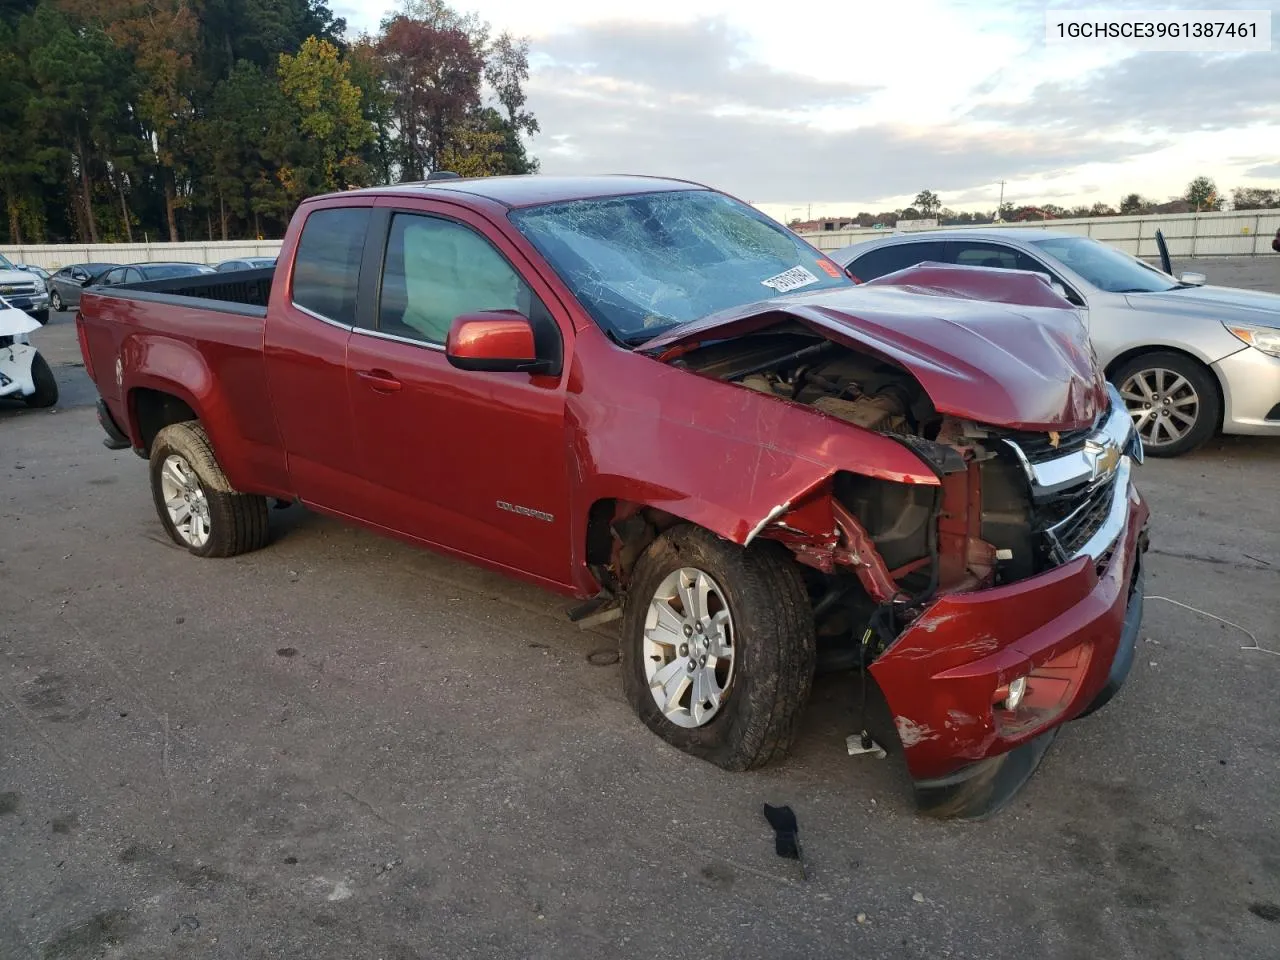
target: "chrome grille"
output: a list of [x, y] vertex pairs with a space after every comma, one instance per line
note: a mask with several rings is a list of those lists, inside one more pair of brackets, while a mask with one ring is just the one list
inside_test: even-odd
[[1057, 435], [1056, 445], [1052, 436], [1044, 432], [1035, 432], [1011, 431], [1002, 435], [1006, 439], [1016, 444], [1029, 461], [1036, 462], [1051, 459], [1080, 451], [1096, 428], [1096, 424], [1079, 430], [1062, 432]]
[[1028, 481], [1032, 514], [1032, 532], [1043, 562], [1053, 567], [1088, 552], [1096, 561], [1113, 547], [1126, 517], [1131, 462], [1143, 462], [1141, 442], [1134, 431], [1131, 417], [1114, 387], [1109, 387], [1110, 406], [1090, 428], [1060, 435], [1056, 446], [1048, 443], [1043, 433], [1034, 441], [1008, 433], [1000, 435], [1020, 463]]
[[1116, 476], [1112, 475], [1109, 481], [1089, 491], [1082, 501], [1075, 501], [1074, 508], [1065, 518], [1048, 527], [1044, 533], [1054, 560], [1060, 564], [1075, 556], [1104, 525], [1111, 511], [1112, 502], [1116, 494]]

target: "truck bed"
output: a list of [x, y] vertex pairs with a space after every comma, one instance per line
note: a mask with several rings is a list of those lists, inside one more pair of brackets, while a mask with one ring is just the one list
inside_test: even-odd
[[264, 335], [272, 269], [88, 288], [84, 291], [76, 321], [87, 369], [112, 419], [119, 425], [133, 424], [132, 447], [144, 451], [161, 424], [195, 418], [197, 410], [217, 410], [218, 426], [229, 437], [219, 454], [231, 482], [242, 488], [269, 491], [286, 489], [283, 448], [276, 430], [266, 373]]
[[261, 318], [265, 318], [275, 272], [274, 267], [201, 276], [170, 278], [104, 287], [89, 286], [86, 291], [120, 299], [140, 300], [198, 309], [209, 309]]

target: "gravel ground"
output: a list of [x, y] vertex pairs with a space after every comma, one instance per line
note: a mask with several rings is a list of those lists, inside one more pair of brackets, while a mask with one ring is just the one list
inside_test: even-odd
[[[53, 412], [4, 407], [0, 415], [0, 935], [0, 958], [196, 958], [641, 957], [833, 957], [1274, 958], [1280, 938], [1280, 712], [1275, 695], [1280, 658], [1254, 649], [1240, 630], [1161, 600], [1150, 600], [1134, 674], [1115, 702], [1065, 730], [1015, 804], [985, 824], [936, 823], [914, 815], [902, 760], [847, 757], [856, 689], [848, 678], [821, 679], [794, 756], [768, 772], [730, 775], [670, 749], [640, 727], [622, 698], [616, 666], [593, 666], [586, 656], [614, 639], [567, 624], [561, 599], [299, 510], [273, 513], [273, 545], [232, 561], [197, 561], [168, 543], [153, 512], [142, 460], [104, 449], [67, 316], [36, 335], [62, 380], [63, 402]], [[1280, 651], [1274, 604], [1280, 582], [1280, 441], [1225, 439], [1179, 461], [1147, 461], [1139, 476], [1154, 511], [1148, 590], [1237, 623]], [[775, 854], [762, 803], [789, 803], [798, 814], [810, 879]]]

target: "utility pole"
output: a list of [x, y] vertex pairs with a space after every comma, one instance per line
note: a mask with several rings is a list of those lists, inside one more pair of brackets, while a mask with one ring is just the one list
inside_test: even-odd
[[1003, 204], [1003, 198], [1004, 188], [1006, 181], [1002, 180], [998, 182], [1000, 186], [1000, 198], [998, 208], [1002, 208]]

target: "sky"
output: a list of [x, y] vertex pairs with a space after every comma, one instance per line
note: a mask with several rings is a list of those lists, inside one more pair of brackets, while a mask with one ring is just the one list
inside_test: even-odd
[[[912, 0], [823, 4], [744, 3], [725, 0], [649, 0], [642, 4], [601, 3], [596, 0], [453, 0], [455, 10], [477, 12], [497, 32], [527, 36], [532, 48], [527, 102], [542, 128], [529, 144], [544, 174], [639, 173], [695, 180], [740, 197], [781, 220], [901, 208], [927, 188], [954, 210], [994, 210], [1001, 192], [1010, 203], [1115, 204], [1132, 191], [1162, 202], [1182, 194], [1193, 176], [1210, 175], [1224, 193], [1235, 187], [1280, 187], [1280, 0], [1052, 2], [1053, 9], [1166, 9], [1271, 10], [1272, 51], [1226, 54], [1120, 51], [1045, 43], [1045, 3], [1016, 0]], [[378, 0], [330, 0], [335, 14], [347, 18], [349, 36], [373, 30], [394, 4]]]

